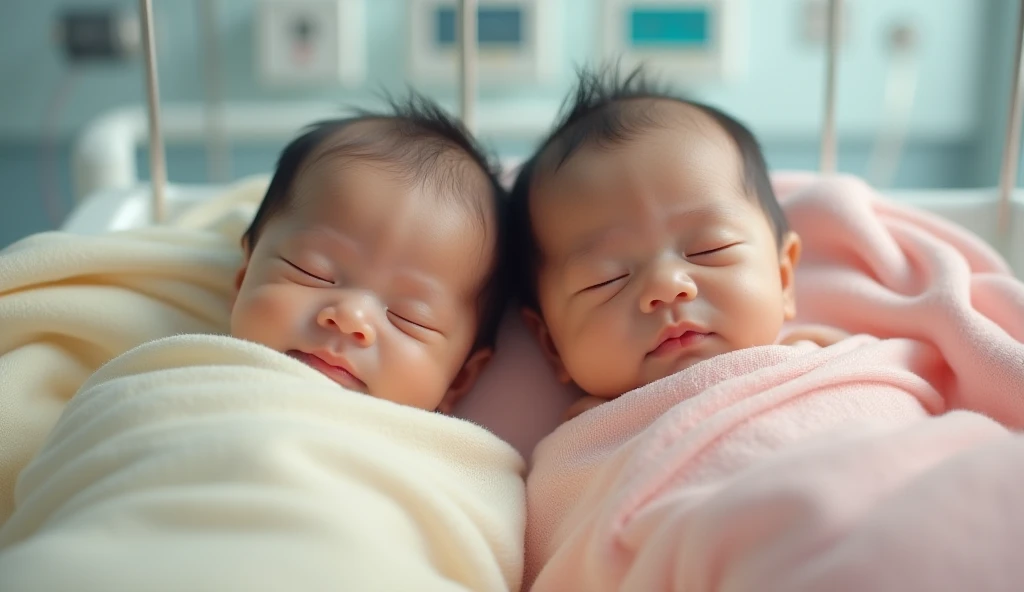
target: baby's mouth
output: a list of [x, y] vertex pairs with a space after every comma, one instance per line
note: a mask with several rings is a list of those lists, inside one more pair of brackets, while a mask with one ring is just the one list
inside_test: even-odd
[[670, 354], [696, 346], [713, 333], [707, 333], [691, 330], [687, 330], [678, 335], [671, 335], [663, 339], [655, 349], [651, 351], [648, 355], [657, 357]]
[[286, 354], [317, 370], [347, 389], [369, 394], [366, 383], [356, 376], [350, 365], [344, 360], [324, 354], [323, 356], [292, 349]]

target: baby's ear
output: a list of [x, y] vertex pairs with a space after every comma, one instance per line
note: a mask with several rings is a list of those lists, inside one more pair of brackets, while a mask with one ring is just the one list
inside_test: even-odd
[[791, 231], [784, 236], [779, 259], [779, 266], [781, 285], [783, 293], [783, 310], [785, 320], [792, 320], [796, 315], [795, 271], [800, 259], [802, 246], [800, 236]]
[[549, 329], [539, 312], [530, 308], [523, 307], [521, 313], [524, 323], [529, 331], [537, 341], [544, 356], [552, 367], [559, 382], [563, 384], [569, 384], [571, 379], [552, 340]]
[[482, 372], [493, 356], [493, 348], [483, 348], [473, 353], [459, 371], [438, 407], [437, 411], [447, 415], [451, 415], [456, 405], [475, 385]]

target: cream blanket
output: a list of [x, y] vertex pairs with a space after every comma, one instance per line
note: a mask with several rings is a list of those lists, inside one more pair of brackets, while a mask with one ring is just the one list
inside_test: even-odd
[[[351, 395], [285, 356], [234, 340], [209, 336], [226, 332], [235, 271], [240, 263], [239, 238], [266, 185], [266, 178], [251, 178], [163, 227], [98, 236], [49, 233], [33, 236], [0, 252], [0, 590], [150, 590], [259, 589], [516, 590], [521, 576], [524, 499], [521, 458], [502, 441], [470, 423]], [[75, 393], [102, 365], [132, 349], [91, 379], [80, 394]]]
[[132, 350], [96, 372], [70, 402], [40, 454], [21, 475], [16, 493], [19, 508], [0, 531], [0, 590], [502, 590], [519, 589], [524, 519], [520, 456], [486, 430], [465, 421], [402, 406], [344, 390], [315, 371], [275, 351], [228, 337], [192, 335], [163, 339]]
[[114, 357], [148, 341], [180, 333], [222, 333], [227, 331], [233, 278], [241, 259], [239, 239], [267, 181], [261, 177], [240, 182], [219, 198], [192, 209], [170, 226], [97, 236], [80, 236], [57, 232], [34, 235], [0, 251], [0, 526], [13, 510], [13, 487], [18, 474], [35, 453], [66, 403], [90, 374]]

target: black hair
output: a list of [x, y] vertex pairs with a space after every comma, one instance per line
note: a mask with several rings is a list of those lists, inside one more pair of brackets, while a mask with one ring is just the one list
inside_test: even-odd
[[538, 310], [536, 278], [540, 255], [531, 224], [529, 198], [533, 183], [539, 175], [555, 173], [581, 149], [588, 146], [606, 147], [620, 145], [664, 124], [658, 111], [650, 108], [649, 101], [675, 101], [695, 108], [708, 116], [729, 135], [737, 148], [742, 162], [745, 189], [755, 196], [773, 228], [777, 245], [781, 247], [783, 238], [788, 231], [788, 223], [772, 187], [766, 162], [758, 142], [750, 130], [737, 120], [715, 108], [683, 97], [649, 79], [641, 66], [623, 77], [617, 66], [607, 66], [599, 70], [585, 69], [579, 71], [576, 87], [563, 103], [559, 119], [531, 157], [522, 165], [510, 193], [509, 230], [510, 251], [515, 259], [510, 263], [516, 280], [521, 305]]
[[[478, 329], [472, 352], [494, 346], [508, 291], [506, 279], [506, 225], [507, 193], [499, 181], [500, 171], [496, 163], [464, 126], [433, 101], [415, 92], [410, 92], [406, 98], [383, 97], [388, 108], [380, 111], [356, 110], [351, 117], [319, 121], [309, 126], [283, 149], [268, 188], [250, 225], [243, 235], [244, 244], [253, 249], [263, 229], [272, 218], [294, 205], [293, 192], [296, 180], [308, 167], [326, 157], [372, 160], [393, 165], [396, 173], [407, 175], [409, 183], [428, 183], [437, 188], [440, 194], [475, 209], [485, 229], [488, 208], [494, 212], [496, 237], [494, 259], [478, 298]], [[367, 121], [379, 123], [365, 133], [345, 137], [313, 158], [310, 157], [328, 140], [354, 124]], [[478, 190], [468, 167], [477, 167], [486, 177], [488, 198], [482, 200], [475, 197]]]

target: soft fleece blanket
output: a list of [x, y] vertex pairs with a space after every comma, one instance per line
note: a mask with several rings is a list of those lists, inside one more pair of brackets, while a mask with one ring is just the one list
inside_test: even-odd
[[[521, 576], [524, 496], [521, 474], [501, 441], [467, 423], [426, 414], [422, 421], [407, 421], [391, 412], [374, 419], [356, 402], [323, 401], [324, 385], [295, 390], [311, 374], [287, 358], [214, 344], [196, 351], [221, 352], [192, 360], [209, 382], [150, 384], [152, 376], [188, 377], [186, 369], [174, 367], [182, 342], [164, 342], [166, 350], [139, 350], [103, 371], [110, 384], [91, 382], [82, 399], [115, 400], [132, 388], [138, 400], [124, 410], [72, 405], [38, 461], [27, 470], [71, 399], [90, 376], [110, 360], [148, 342], [182, 334], [221, 334], [227, 331], [234, 273], [241, 262], [239, 239], [268, 183], [263, 176], [241, 181], [214, 199], [189, 208], [166, 226], [97, 236], [44, 233], [24, 240], [0, 252], [0, 529], [0, 590], [111, 589], [227, 589], [234, 583], [249, 589], [378, 589], [362, 578], [370, 571], [351, 571], [351, 580], [339, 580], [340, 568], [363, 558], [366, 570], [374, 570], [388, 557], [395, 559], [378, 583], [384, 587], [421, 574], [423, 583], [396, 589], [517, 589]], [[394, 474], [397, 459], [413, 460], [404, 474], [421, 475], [417, 462], [440, 470], [422, 483], [435, 491], [413, 490]], [[102, 461], [89, 450], [67, 449], [67, 442], [83, 437], [107, 452], [128, 442], [144, 448]], [[216, 511], [190, 511], [188, 496], [205, 494], [223, 487]], [[379, 494], [375, 508], [327, 493], [344, 489], [365, 477], [361, 501]], [[189, 455], [187, 440], [206, 434], [212, 455], [207, 466]], [[357, 534], [337, 521], [362, 516], [349, 526], [367, 526], [365, 549], [351, 551]], [[261, 430], [269, 435], [280, 429], [280, 436], [254, 446], [250, 457], [237, 447]], [[365, 437], [366, 447], [339, 464], [349, 433]], [[239, 545], [254, 559], [244, 565], [229, 549], [249, 528], [254, 540]], [[50, 565], [96, 563], [98, 569], [58, 570], [40, 566], [50, 551]], [[315, 571], [329, 543], [340, 553], [330, 569]], [[238, 426], [220, 440], [201, 430], [204, 425]], [[393, 451], [371, 472], [344, 472], [359, 469], [383, 450]], [[414, 441], [427, 447], [415, 455], [399, 456], [395, 446]], [[389, 553], [368, 561], [391, 530], [397, 533]], [[215, 473], [232, 458], [239, 463], [230, 473], [237, 489]], [[462, 458], [465, 472], [446, 485], [437, 485]], [[125, 565], [134, 557], [152, 559], [130, 571], [98, 568]], [[474, 502], [468, 491], [480, 475], [491, 475]], [[297, 565], [314, 569], [286, 585], [274, 577], [296, 574]], [[477, 554], [451, 560], [469, 538]], [[166, 369], [145, 356], [152, 351], [168, 353]], [[419, 442], [426, 425], [436, 429], [434, 444]], [[319, 524], [310, 512], [319, 501], [321, 514], [336, 522]], [[221, 402], [209, 392], [218, 374], [223, 384]], [[246, 384], [262, 394], [258, 401], [239, 396]], [[283, 562], [304, 549], [316, 556], [307, 561]], [[351, 427], [348, 412], [378, 426]], [[200, 566], [186, 563], [205, 554], [207, 579], [201, 578]], [[164, 462], [167, 482], [149, 482]], [[308, 424], [310, 440], [301, 438], [292, 428]], [[148, 566], [155, 579], [141, 583], [137, 578]], [[171, 391], [181, 394], [178, 408], [169, 403]], [[97, 486], [76, 492], [67, 489], [92, 482]], [[453, 540], [439, 544], [438, 528]], [[161, 441], [170, 447], [162, 452], [153, 448]], [[505, 497], [491, 499], [500, 485]], [[22, 478], [15, 509], [15, 484]], [[383, 431], [395, 441], [386, 448]], [[226, 567], [216, 567], [222, 550]], [[72, 546], [77, 535], [87, 540]]]
[[979, 240], [936, 218], [884, 201], [867, 186], [851, 178], [784, 177], [777, 179], [791, 225], [803, 237], [806, 256], [797, 272], [799, 321], [828, 324], [859, 334], [825, 349], [809, 344], [752, 348], [713, 358], [598, 407], [559, 427], [537, 447], [528, 484], [527, 583], [535, 591], [779, 590], [1020, 590], [1024, 585], [1024, 440], [1013, 432], [1024, 425], [1024, 284], [1012, 278], [1002, 260]]
[[193, 208], [167, 226], [94, 236], [81, 236], [58, 232], [41, 233], [27, 238], [0, 251], [0, 526], [14, 509], [13, 489], [17, 475], [37, 451], [69, 399], [89, 375], [111, 359], [147, 341], [184, 333], [226, 333], [233, 291], [232, 280], [242, 258], [239, 239], [267, 180], [255, 177], [237, 183], [217, 199]]
[[67, 406], [40, 454], [21, 475], [16, 492], [18, 508], [0, 531], [0, 590], [271, 590], [518, 590], [522, 569], [522, 458], [508, 445], [475, 424], [349, 392], [307, 366], [269, 349], [228, 337], [192, 335], [159, 340], [130, 351], [91, 376]]

